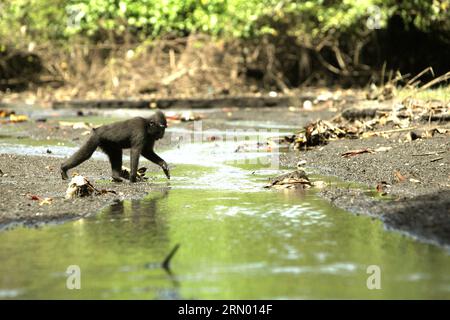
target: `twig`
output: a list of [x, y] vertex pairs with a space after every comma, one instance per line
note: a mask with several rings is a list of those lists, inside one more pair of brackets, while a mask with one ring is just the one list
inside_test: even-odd
[[450, 71], [440, 76], [439, 77], [432, 80], [426, 84], [419, 88], [421, 89], [418, 90], [424, 90], [440, 82], [447, 81], [445, 80], [450, 79]]
[[425, 156], [436, 155], [448, 152], [446, 151], [438, 151], [434, 152], [430, 152], [421, 154], [414, 154], [411, 156]]
[[167, 256], [164, 260], [161, 265], [164, 269], [169, 270], [170, 268], [170, 262], [173, 257], [179, 248], [180, 246], [180, 244], [176, 244], [172, 250]]
[[434, 76], [434, 72], [432, 67], [428, 67], [426, 68], [415, 76], [410, 80], [407, 82], [406, 86], [414, 86], [413, 82], [414, 83], [417, 80], [424, 74], [429, 71], [430, 71], [433, 76]]
[[443, 159], [443, 157], [439, 157], [431, 160], [429, 161], [432, 162], [438, 161]]

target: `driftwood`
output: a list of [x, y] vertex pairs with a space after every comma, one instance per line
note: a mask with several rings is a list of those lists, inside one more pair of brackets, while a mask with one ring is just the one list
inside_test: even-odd
[[375, 118], [376, 117], [378, 113], [391, 111], [393, 109], [381, 108], [361, 108], [363, 109], [355, 108], [351, 108], [344, 110], [341, 114], [342, 117], [347, 120], [353, 121], [359, 119], [371, 118]]
[[449, 122], [450, 120], [450, 113], [442, 113], [444, 114], [430, 115], [422, 115], [421, 119], [422, 121], [426, 121]]

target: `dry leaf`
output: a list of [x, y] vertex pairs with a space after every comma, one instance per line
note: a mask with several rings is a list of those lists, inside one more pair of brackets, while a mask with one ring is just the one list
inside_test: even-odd
[[381, 195], [385, 195], [388, 194], [389, 190], [391, 187], [392, 186], [385, 181], [382, 181], [378, 183], [376, 187], [377, 192], [381, 194]]
[[19, 115], [11, 114], [10, 117], [9, 121], [12, 123], [15, 123], [28, 121], [28, 117], [25, 115]]
[[51, 205], [53, 200], [52, 198], [46, 198], [42, 200], [39, 203], [40, 206], [47, 204], [45, 205]]
[[399, 171], [395, 171], [394, 174], [394, 175], [398, 182], [402, 182], [407, 179], [406, 178], [406, 177], [402, 175]]

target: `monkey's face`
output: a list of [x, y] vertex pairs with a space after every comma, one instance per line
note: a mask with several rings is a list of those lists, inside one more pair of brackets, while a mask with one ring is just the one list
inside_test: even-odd
[[165, 116], [161, 111], [157, 110], [154, 115], [150, 117], [149, 122], [149, 134], [156, 140], [162, 139], [164, 135], [167, 124], [166, 118]]
[[156, 140], [162, 139], [165, 133], [165, 128], [167, 127], [163, 124], [152, 122], [150, 122], [148, 133]]
[[157, 131], [157, 135], [156, 138], [157, 140], [162, 139], [165, 133], [165, 129], [166, 127], [161, 125], [160, 126]]

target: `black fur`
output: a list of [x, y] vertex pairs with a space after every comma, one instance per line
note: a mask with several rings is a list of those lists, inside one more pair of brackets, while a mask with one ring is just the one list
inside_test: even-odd
[[61, 173], [62, 179], [68, 179], [67, 171], [77, 166], [91, 157], [95, 150], [99, 147], [108, 155], [111, 165], [113, 181], [122, 181], [122, 149], [130, 149], [131, 166], [130, 175], [130, 181], [135, 183], [137, 172], [139, 159], [140, 155], [157, 164], [162, 168], [167, 178], [170, 179], [169, 169], [167, 163], [154, 152], [154, 142], [159, 139], [163, 138], [167, 124], [165, 116], [161, 111], [157, 111], [154, 115], [149, 118], [136, 117], [128, 120], [102, 126], [92, 130], [91, 136], [81, 148], [66, 161], [61, 166]]

